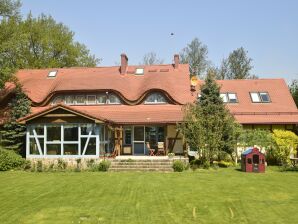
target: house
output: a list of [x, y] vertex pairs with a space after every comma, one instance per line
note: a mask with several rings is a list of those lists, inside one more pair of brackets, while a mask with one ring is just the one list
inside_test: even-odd
[[[176, 124], [183, 121], [182, 107], [187, 103], [195, 102], [200, 93], [199, 85], [195, 88], [190, 84], [188, 64], [179, 64], [179, 55], [174, 55], [174, 64], [159, 65], [133, 66], [129, 65], [127, 55], [121, 54], [121, 66], [86, 68], [70, 68], [21, 70], [16, 74], [19, 80], [32, 103], [31, 114], [18, 120], [27, 126], [26, 147], [26, 158], [96, 158], [117, 152], [118, 155], [147, 155], [152, 149], [162, 155], [170, 151], [183, 155], [186, 149], [186, 145], [176, 128]], [[270, 129], [279, 128], [291, 130], [295, 130], [298, 123], [298, 112], [284, 79], [258, 79], [256, 80], [222, 80], [218, 82], [221, 87], [221, 97], [237, 120], [246, 128], [263, 128]], [[6, 94], [1, 95], [3, 103], [12, 95], [7, 89]], [[5, 103], [1, 107], [5, 112]]]

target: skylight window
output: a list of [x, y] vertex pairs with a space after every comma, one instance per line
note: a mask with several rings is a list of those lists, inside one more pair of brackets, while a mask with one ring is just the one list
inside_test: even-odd
[[224, 103], [236, 103], [238, 102], [236, 93], [221, 93], [220, 96], [222, 99]]
[[144, 73], [144, 68], [137, 68], [135, 72], [135, 75], [143, 75]]
[[55, 78], [58, 72], [59, 71], [51, 71], [48, 73], [48, 77], [53, 78]]
[[224, 94], [220, 94], [220, 96], [225, 104], [226, 103], [228, 102], [227, 95], [225, 92]]
[[270, 102], [269, 94], [265, 92], [259, 93], [260, 95], [261, 101], [264, 102]]
[[252, 102], [257, 103], [268, 103], [270, 102], [270, 98], [268, 93], [266, 92], [251, 92], [250, 94]]

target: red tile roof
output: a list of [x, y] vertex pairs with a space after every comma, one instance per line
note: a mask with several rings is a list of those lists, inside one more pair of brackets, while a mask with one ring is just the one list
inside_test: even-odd
[[[174, 69], [173, 65], [130, 66], [128, 66], [127, 71], [134, 71], [138, 68], [144, 68], [144, 75], [138, 75], [130, 74], [120, 75], [119, 66], [111, 67], [83, 68], [47, 69], [21, 70], [16, 74], [29, 98], [35, 103], [39, 104], [46, 100], [52, 94], [56, 92], [71, 91], [87, 91], [110, 90], [117, 92], [129, 101], [136, 101], [149, 90], [161, 90], [167, 92], [178, 104], [184, 104], [191, 100], [189, 80], [189, 72], [187, 64], [181, 64], [178, 69]], [[58, 72], [56, 78], [48, 78], [48, 72], [56, 69]]]
[[158, 124], [167, 123], [166, 124], [180, 122], [183, 120], [182, 105], [134, 105], [136, 106], [120, 105], [100, 106], [96, 105], [92, 106], [68, 106], [59, 104], [54, 106], [44, 107], [34, 107], [31, 114], [19, 120], [20, 122], [29, 120], [59, 108], [63, 108], [88, 117], [92, 119], [97, 119], [102, 121], [120, 124], [145, 124], [160, 123]]

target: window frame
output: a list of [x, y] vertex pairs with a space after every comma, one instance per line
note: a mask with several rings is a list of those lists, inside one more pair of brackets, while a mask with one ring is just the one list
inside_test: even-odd
[[[44, 123], [42, 124], [36, 124], [38, 125], [33, 124], [27, 126], [26, 140], [26, 158], [70, 158], [99, 157], [100, 153], [99, 149], [99, 145], [102, 143], [100, 139], [102, 134], [103, 135], [105, 134], [100, 132], [102, 131], [101, 125], [97, 125], [92, 123], [90, 124], [94, 126], [94, 135], [92, 132], [93, 129], [86, 135], [81, 134], [81, 126], [91, 123], [69, 123], [65, 124], [61, 123], [54, 124], [48, 123]], [[78, 130], [78, 141], [68, 141], [64, 140], [64, 128], [68, 125], [75, 125]], [[50, 126], [59, 126], [60, 130], [60, 141], [48, 141], [47, 130]], [[66, 156], [64, 149], [64, 145], [77, 145], [78, 153], [74, 155], [68, 154]], [[94, 155], [89, 155], [85, 154], [87, 149], [89, 145], [88, 145], [91, 139], [94, 139], [96, 143], [96, 149]], [[48, 154], [47, 145], [59, 145], [60, 149], [60, 153], [55, 155]], [[31, 154], [30, 144], [33, 139], [37, 146], [37, 150], [40, 154]], [[43, 125], [44, 131], [44, 135], [36, 135], [35, 127], [39, 125]], [[82, 144], [82, 139], [85, 138], [86, 142], [84, 146]], [[39, 139], [43, 139], [43, 145], [41, 145]], [[29, 133], [31, 128], [33, 133]]]
[[[158, 92], [155, 92], [147, 94], [145, 100], [144, 98], [144, 103], [145, 105], [156, 104], [168, 104], [167, 98], [166, 98], [165, 94]], [[150, 101], [148, 101], [146, 100], [150, 97], [155, 95], [161, 95], [163, 97], [164, 101], [165, 102], [158, 102], [157, 100], [157, 96], [154, 100], [154, 102]]]
[[[238, 97], [236, 92], [223, 92], [225, 93], [220, 93], [220, 96], [224, 103], [234, 104], [239, 103]], [[230, 99], [229, 95], [231, 94], [234, 94], [235, 96], [236, 101], [235, 102], [231, 102]], [[225, 97], [227, 101], [225, 102], [221, 96], [221, 95], [225, 95]]]
[[[96, 105], [97, 103], [97, 96], [95, 95], [87, 95], [86, 98], [86, 105]], [[94, 97], [95, 98], [93, 103], [90, 103], [89, 101], [89, 97]]]
[[[271, 98], [268, 91], [250, 91], [249, 93], [251, 100], [252, 103], [269, 103], [273, 102], [271, 100]], [[262, 97], [261, 99], [261, 94], [267, 94], [269, 101], [263, 101]], [[259, 99], [259, 101], [253, 101], [252, 94], [257, 94], [257, 95]]]
[[[86, 96], [84, 95], [75, 95], [75, 105], [86, 105]], [[77, 98], [79, 97], [84, 97], [84, 102], [82, 103], [78, 103]]]

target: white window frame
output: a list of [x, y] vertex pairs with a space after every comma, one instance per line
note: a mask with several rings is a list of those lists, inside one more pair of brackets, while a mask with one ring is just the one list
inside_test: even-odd
[[[97, 96], [95, 95], [87, 95], [86, 98], [86, 104], [89, 105], [96, 105], [97, 103]], [[89, 97], [94, 97], [94, 99], [95, 97], [94, 102], [90, 103], [92, 102], [89, 102]]]
[[[147, 95], [145, 101], [144, 99], [144, 104], [166, 104], [168, 103], [166, 98], [164, 94], [163, 93], [155, 92], [156, 93], [152, 93]], [[161, 102], [160, 103], [157, 99], [157, 95], [161, 95], [164, 99], [166, 101]], [[147, 101], [147, 99], [151, 96], [155, 96], [154, 102], [150, 101]]]
[[[226, 103], [234, 104], [239, 102], [238, 99], [237, 93], [233, 92], [227, 92], [225, 93], [220, 93], [220, 96], [225, 104]], [[230, 94], [231, 96], [232, 94], [235, 95], [236, 102], [231, 102]]]
[[[86, 103], [86, 96], [84, 95], [76, 95], [75, 98], [75, 104], [78, 105], [85, 105]], [[77, 99], [79, 98], [77, 97], [84, 97], [84, 102], [82, 103], [78, 103]]]
[[[254, 92], [250, 92], [250, 96], [252, 103], [271, 103], [271, 99], [269, 93], [265, 91], [261, 91], [257, 92], [258, 91]], [[267, 94], [269, 101], [263, 101], [261, 97], [261, 94]], [[256, 94], [258, 98], [259, 101], [254, 101], [252, 95], [252, 94]]]
[[[65, 104], [70, 105], [74, 105], [76, 101], [76, 97], [73, 95], [66, 95], [64, 99], [65, 103]], [[68, 103], [67, 101], [67, 97], [72, 97], [73, 101], [72, 99], [72, 103]]]
[[[120, 99], [117, 95], [112, 93], [113, 94], [109, 94], [107, 98], [106, 104], [114, 105], [118, 105], [121, 104], [121, 100]], [[110, 101], [110, 96], [112, 96], [116, 97], [119, 101], [120, 102], [112, 103]]]
[[[101, 144], [100, 137], [100, 132], [92, 134], [92, 130], [89, 131], [88, 135], [81, 135], [81, 126], [86, 124], [70, 123], [68, 125], [77, 125], [78, 129], [78, 141], [64, 141], [64, 126], [67, 126], [68, 124], [64, 124], [58, 123], [60, 124], [37, 124], [44, 126], [44, 135], [37, 135], [34, 127], [38, 125], [31, 125], [27, 126], [26, 139], [26, 158], [99, 158], [99, 145]], [[47, 127], [53, 126], [56, 125], [60, 125], [61, 135], [60, 141], [47, 141]], [[78, 144], [78, 155], [64, 155], [64, 144]], [[47, 155], [47, 146], [52, 144], [59, 144], [61, 148], [61, 154], [57, 155]], [[91, 138], [95, 138], [96, 144], [96, 151], [94, 155], [85, 155], [89, 142]], [[30, 139], [35, 139], [38, 149], [39, 155], [34, 154], [30, 154]], [[87, 139], [82, 152], [81, 148], [82, 138], [87, 138]], [[43, 152], [38, 138], [44, 138]], [[30, 132], [30, 128], [33, 128], [33, 136]], [[92, 124], [96, 128], [100, 128], [96, 124]]]

